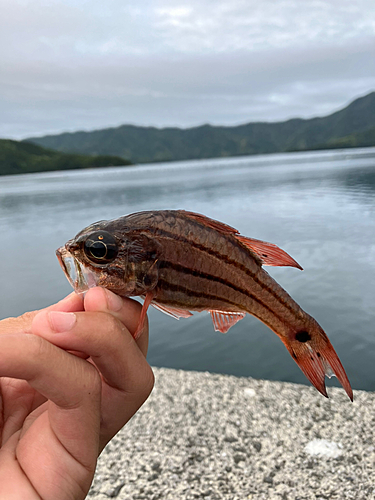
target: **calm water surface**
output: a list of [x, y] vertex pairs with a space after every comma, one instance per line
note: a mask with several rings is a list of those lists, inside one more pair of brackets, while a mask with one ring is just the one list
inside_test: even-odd
[[[354, 388], [375, 389], [375, 148], [358, 150], [285, 154], [173, 163], [134, 167], [0, 177], [1, 285], [0, 318], [19, 314], [25, 311], [43, 307], [58, 300], [71, 291], [55, 257], [55, 250], [91, 222], [115, 217], [140, 210], [180, 208], [200, 212], [238, 228], [242, 234], [276, 243], [290, 253], [304, 268], [303, 272], [290, 268], [266, 268], [304, 309], [315, 317], [327, 332], [343, 363]], [[224, 335], [214, 331], [209, 316], [203, 313], [177, 321], [152, 309], [149, 314], [151, 327], [149, 361], [152, 365], [197, 370], [201, 370], [305, 383], [304, 377], [277, 337], [255, 318], [248, 316]]]

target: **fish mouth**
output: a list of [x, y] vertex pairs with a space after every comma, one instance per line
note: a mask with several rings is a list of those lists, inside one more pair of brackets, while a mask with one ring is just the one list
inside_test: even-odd
[[77, 294], [81, 294], [87, 292], [91, 288], [97, 286], [98, 278], [94, 272], [87, 268], [75, 258], [73, 254], [64, 247], [60, 247], [56, 252], [57, 257], [62, 268], [69, 282]]

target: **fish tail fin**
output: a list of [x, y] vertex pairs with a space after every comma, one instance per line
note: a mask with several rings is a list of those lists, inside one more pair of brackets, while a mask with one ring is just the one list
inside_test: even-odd
[[351, 401], [353, 401], [353, 392], [349, 381], [345, 371], [330, 341], [323, 331], [321, 331], [322, 335], [315, 339], [304, 340], [303, 335], [297, 336], [300, 334], [305, 334], [308, 332], [299, 332], [294, 340], [286, 339], [282, 339], [293, 358], [308, 379], [321, 394], [328, 398], [328, 396], [325, 385], [325, 376], [331, 377], [335, 375], [347, 394]]

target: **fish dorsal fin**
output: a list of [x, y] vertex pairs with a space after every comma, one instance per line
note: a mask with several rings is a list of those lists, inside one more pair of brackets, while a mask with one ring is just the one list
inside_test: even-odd
[[184, 215], [206, 226], [216, 230], [224, 234], [233, 236], [253, 252], [254, 252], [264, 265], [273, 266], [288, 266], [295, 267], [301, 270], [303, 269], [291, 256], [274, 244], [255, 239], [250, 238], [240, 235], [238, 230], [226, 224], [209, 218], [203, 215], [198, 213], [180, 210]]
[[213, 310], [209, 310], [212, 319], [215, 331], [220, 331], [221, 333], [225, 333], [235, 324], [246, 316], [246, 313], [236, 312], [228, 312]]
[[176, 319], [185, 318], [192, 316], [192, 312], [185, 310], [162, 305], [155, 302], [151, 302], [151, 305], [155, 308], [164, 313]]
[[295, 267], [303, 271], [303, 269], [292, 257], [283, 250], [274, 244], [255, 239], [250, 238], [238, 235], [235, 235], [237, 239], [248, 248], [254, 252], [261, 260], [264, 265], [273, 266], [288, 266]]
[[224, 234], [239, 234], [238, 230], [226, 224], [207, 217], [201, 214], [196, 213], [183, 210], [179, 211], [184, 214], [184, 215], [206, 226], [219, 231]]

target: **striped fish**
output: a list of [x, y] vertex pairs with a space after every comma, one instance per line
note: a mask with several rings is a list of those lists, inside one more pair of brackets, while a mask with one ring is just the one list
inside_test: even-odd
[[316, 321], [304, 311], [270, 275], [263, 269], [261, 265], [301, 267], [291, 256], [273, 244], [241, 236], [236, 229], [202, 215], [182, 210], [165, 210], [134, 213], [114, 220], [97, 222], [84, 229], [57, 251], [60, 263], [73, 288], [79, 293], [93, 286], [102, 286], [123, 297], [140, 296], [144, 298], [140, 321], [133, 337], [138, 338], [142, 330], [149, 304], [176, 318], [192, 316], [191, 311], [210, 311], [215, 330], [225, 333], [248, 313], [258, 318], [278, 335], [302, 371], [319, 392], [328, 398], [325, 386], [325, 375], [336, 375], [351, 400], [354, 396], [344, 369], [326, 334]]

